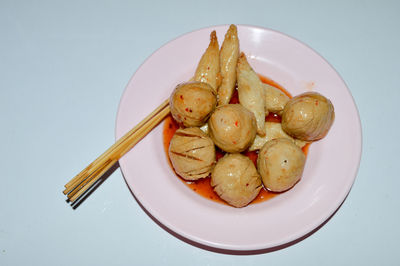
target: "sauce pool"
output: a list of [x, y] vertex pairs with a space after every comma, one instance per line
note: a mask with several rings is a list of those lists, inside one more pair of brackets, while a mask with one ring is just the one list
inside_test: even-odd
[[[220, 198], [214, 191], [211, 185], [211, 179], [209, 175], [209, 177], [194, 181], [187, 181], [182, 178], [177, 174], [175, 173], [182, 181], [184, 183], [192, 190], [202, 196], [206, 198], [223, 204], [228, 204]], [[164, 149], [170, 165], [171, 169], [173, 169], [172, 165], [170, 161], [168, 151], [170, 142], [177, 129], [179, 129], [179, 124], [173, 119], [171, 115], [169, 115], [164, 119], [163, 134], [163, 143]], [[250, 204], [262, 202], [272, 198], [281, 193], [270, 192], [263, 187], [258, 195]], [[291, 98], [292, 98], [291, 94], [280, 85], [274, 81], [266, 77], [259, 75], [262, 82], [270, 85], [275, 87], [279, 89]], [[246, 151], [241, 154], [246, 155], [252, 160], [255, 165], [258, 157], [258, 151]], [[271, 113], [266, 117], [266, 121], [271, 122], [281, 122], [280, 116], [276, 114]], [[239, 103], [238, 95], [237, 90], [235, 90], [230, 103], [233, 104]], [[224, 156], [225, 152], [221, 151], [217, 146], [216, 149], [216, 157], [217, 161]], [[305, 155], [307, 155], [308, 151], [309, 143], [302, 148]]]

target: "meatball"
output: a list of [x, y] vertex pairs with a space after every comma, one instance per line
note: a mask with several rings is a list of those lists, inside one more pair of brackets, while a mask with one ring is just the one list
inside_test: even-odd
[[335, 115], [333, 106], [329, 99], [318, 93], [314, 92], [307, 92], [290, 99], [288, 103], [285, 106], [282, 116], [282, 128], [287, 134], [292, 136], [292, 137], [306, 141], [314, 141], [323, 138], [328, 132], [334, 120]]
[[169, 148], [169, 156], [173, 167], [178, 175], [179, 175], [186, 180], [195, 180], [206, 177], [210, 174], [215, 164], [216, 158], [216, 153], [213, 141], [202, 131], [196, 127], [191, 128], [178, 129], [175, 133], [171, 140]]
[[241, 105], [239, 104], [229, 104], [217, 107], [211, 116], [208, 122], [208, 129], [210, 137], [211, 137], [216, 145], [223, 150], [230, 153], [241, 152], [247, 149], [253, 141], [256, 135], [257, 126], [256, 125], [256, 120], [254, 114]]
[[257, 161], [257, 167], [262, 179], [264, 186], [269, 190], [275, 192], [280, 192], [285, 191], [292, 187], [300, 180], [304, 167], [306, 158], [301, 149], [290, 140], [286, 138], [279, 138], [268, 141], [262, 148], [259, 153]]
[[238, 153], [234, 154], [227, 154], [217, 162], [217, 163], [211, 174], [211, 186], [213, 186], [215, 192], [225, 201], [229, 204], [235, 207], [243, 207], [249, 204], [258, 194], [262, 186], [261, 180], [256, 168], [252, 161], [247, 157], [241, 154]]
[[209, 84], [201, 82], [189, 82], [178, 85], [174, 90], [170, 98], [170, 103], [171, 113], [173, 117], [178, 123], [182, 123], [186, 127], [193, 127], [202, 126], [207, 120], [211, 113], [215, 109], [216, 103], [216, 96], [212, 88]]

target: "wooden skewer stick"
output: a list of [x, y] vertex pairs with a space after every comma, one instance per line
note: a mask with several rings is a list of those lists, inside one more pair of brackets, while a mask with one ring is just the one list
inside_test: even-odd
[[77, 182], [82, 181], [82, 177], [84, 176], [88, 176], [88, 172], [95, 166], [99, 164], [104, 161], [111, 152], [122, 143], [126, 141], [126, 139], [130, 137], [129, 136], [133, 134], [146, 123], [162, 110], [168, 106], [168, 100], [166, 100], [158, 107], [144, 119], [115, 143], [106, 151], [94, 161], [90, 164], [84, 169], [76, 176], [68, 182], [65, 186], [66, 190], [64, 190], [64, 194], [68, 194], [69, 188], [77, 186]]
[[129, 131], [113, 145], [66, 184], [63, 193], [67, 195], [69, 201], [74, 202], [96, 183], [101, 177], [107, 171], [125, 154], [144, 137], [168, 115], [170, 111], [169, 102], [167, 99], [157, 108], [137, 125]]

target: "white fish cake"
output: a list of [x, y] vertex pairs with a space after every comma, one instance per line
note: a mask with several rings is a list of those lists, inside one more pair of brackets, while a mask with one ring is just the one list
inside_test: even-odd
[[235, 89], [236, 82], [237, 78], [236, 68], [239, 55], [239, 41], [237, 33], [237, 27], [231, 24], [225, 36], [220, 52], [220, 58], [221, 84], [218, 90], [218, 105], [228, 104], [229, 103]]
[[265, 103], [266, 112], [269, 113], [269, 112], [274, 113], [281, 115], [286, 104], [290, 99], [286, 94], [279, 89], [275, 87], [268, 84], [263, 84], [264, 89]]
[[221, 81], [220, 74], [220, 68], [219, 45], [215, 30], [210, 35], [210, 42], [208, 47], [202, 56], [199, 62], [194, 76], [194, 80], [207, 83], [213, 87], [215, 93], [216, 93]]
[[264, 127], [265, 123], [265, 116], [269, 114], [265, 112], [265, 108], [264, 87], [262, 82], [257, 74], [251, 67], [248, 62], [244, 53], [242, 52], [238, 60], [237, 69], [238, 95], [240, 104], [252, 112], [253, 112], [256, 118], [257, 126], [257, 134], [261, 136], [265, 135]]
[[261, 137], [257, 135], [254, 141], [250, 147], [249, 146], [249, 151], [253, 151], [261, 149], [264, 145], [264, 144], [273, 139], [281, 138], [285, 138], [290, 140], [294, 143], [300, 148], [304, 147], [307, 143], [308, 142], [296, 139], [295, 139], [290, 136], [284, 132], [282, 128], [281, 123], [273, 122], [266, 122], [265, 125], [265, 133], [266, 133], [264, 137]]

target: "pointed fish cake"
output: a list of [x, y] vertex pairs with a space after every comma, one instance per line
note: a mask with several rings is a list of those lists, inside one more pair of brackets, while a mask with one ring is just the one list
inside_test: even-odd
[[231, 98], [235, 88], [237, 78], [236, 77], [236, 70], [237, 62], [239, 55], [239, 41], [237, 33], [237, 27], [232, 24], [226, 33], [225, 38], [221, 47], [220, 54], [220, 68], [222, 81], [220, 86], [218, 90], [218, 105], [228, 104]]
[[268, 84], [264, 84], [265, 104], [266, 112], [269, 112], [278, 114], [281, 116], [283, 112], [283, 110], [286, 104], [290, 99], [289, 96], [284, 93], [284, 92], [277, 88]]
[[208, 47], [202, 56], [199, 62], [195, 73], [194, 80], [207, 83], [213, 87], [215, 94], [220, 84], [220, 69], [219, 46], [218, 41], [215, 30], [210, 35], [210, 42]]
[[249, 151], [253, 151], [261, 149], [264, 145], [264, 144], [273, 139], [280, 138], [285, 138], [289, 139], [295, 143], [299, 148], [303, 148], [307, 143], [307, 142], [297, 139], [293, 138], [284, 132], [281, 126], [281, 123], [273, 122], [266, 122], [265, 125], [265, 131], [266, 135], [263, 137], [257, 135], [254, 140], [254, 141], [250, 147], [249, 146]]
[[265, 135], [264, 127], [265, 123], [265, 116], [269, 114], [264, 110], [266, 110], [265, 106], [264, 89], [263, 84], [256, 72], [252, 69], [248, 62], [244, 53], [242, 52], [239, 57], [237, 65], [237, 72], [238, 92], [239, 100], [240, 104], [247, 108], [249, 111], [253, 112], [256, 118], [257, 126], [257, 133], [261, 136]]

